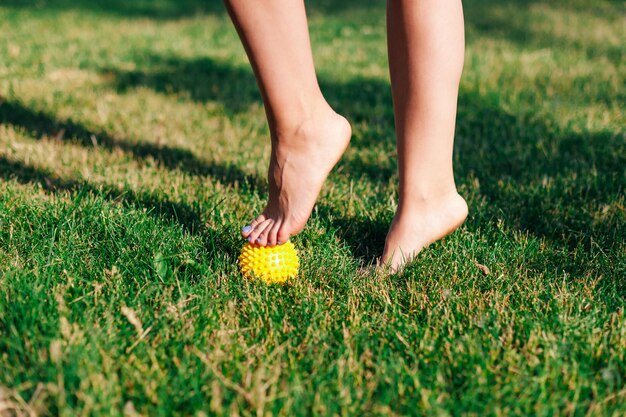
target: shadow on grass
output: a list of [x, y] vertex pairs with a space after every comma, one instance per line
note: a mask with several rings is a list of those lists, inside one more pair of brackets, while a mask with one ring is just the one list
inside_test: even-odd
[[[163, 94], [175, 94], [184, 96], [194, 101], [203, 103], [208, 101], [221, 103], [229, 115], [246, 112], [253, 103], [261, 103], [261, 97], [252, 71], [249, 66], [235, 67], [227, 62], [207, 57], [191, 59], [174, 56], [162, 56], [154, 54], [142, 54], [140, 68], [135, 70], [124, 70], [111, 67], [100, 70], [106, 79], [110, 79], [113, 87], [120, 93], [127, 93], [135, 89], [144, 87]], [[342, 106], [342, 111], [354, 123], [362, 122], [388, 124], [393, 122], [393, 111], [390, 106], [391, 94], [388, 81], [356, 78], [348, 82], [338, 82], [321, 78], [320, 84], [328, 101]]]
[[206, 247], [211, 247], [218, 253], [226, 253], [232, 258], [237, 256], [239, 248], [229, 243], [233, 240], [226, 237], [226, 231], [208, 227], [199, 214], [200, 209], [183, 202], [174, 202], [157, 194], [146, 192], [136, 192], [129, 189], [121, 189], [108, 185], [94, 185], [85, 181], [70, 180], [59, 178], [52, 173], [29, 165], [19, 161], [10, 160], [0, 155], [0, 178], [7, 180], [14, 180], [22, 184], [38, 185], [49, 194], [57, 194], [66, 192], [72, 195], [83, 194], [88, 194], [101, 197], [112, 202], [123, 204], [133, 207], [144, 208], [148, 214], [158, 220], [177, 223], [188, 233], [202, 237]]
[[140, 87], [146, 87], [163, 94], [175, 94], [182, 95], [196, 102], [214, 101], [222, 104], [227, 114], [231, 115], [247, 111], [251, 104], [260, 102], [261, 98], [253, 74], [249, 68], [234, 67], [224, 62], [220, 62], [209, 57], [189, 60], [184, 60], [177, 57], [163, 57], [156, 55], [143, 56], [145, 62], [141, 69], [129, 71], [112, 68], [107, 68], [102, 71], [106, 78], [112, 80], [113, 86], [121, 94]]
[[12, 161], [0, 155], [0, 177], [7, 179], [13, 179], [23, 184], [38, 184], [47, 192], [51, 193], [66, 192], [75, 193], [79, 192], [105, 196], [108, 200], [136, 205], [148, 209], [149, 212], [162, 219], [173, 220], [182, 225], [188, 232], [196, 233], [204, 228], [199, 216], [195, 210], [187, 204], [170, 201], [162, 197], [148, 193], [136, 193], [128, 189], [122, 190], [108, 186], [96, 186], [84, 181], [62, 179], [49, 172], [33, 167], [20, 161]]
[[102, 147], [110, 150], [119, 149], [132, 155], [135, 159], [140, 160], [150, 157], [163, 167], [172, 170], [178, 169], [191, 175], [209, 177], [228, 184], [236, 183], [243, 184], [254, 190], [264, 187], [264, 182], [254, 176], [245, 173], [232, 164], [222, 164], [205, 161], [198, 158], [189, 150], [163, 145], [152, 144], [145, 141], [134, 142], [124, 139], [116, 138], [103, 131], [91, 130], [82, 125], [71, 120], [64, 121], [58, 120], [43, 112], [30, 109], [15, 101], [3, 101], [0, 96], [0, 123], [21, 127], [35, 138], [40, 139], [46, 137], [78, 144], [85, 147]]

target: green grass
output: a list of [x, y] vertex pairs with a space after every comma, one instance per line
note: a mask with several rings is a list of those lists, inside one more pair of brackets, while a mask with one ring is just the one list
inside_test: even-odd
[[269, 156], [268, 132], [255, 81], [233, 27], [219, 2], [159, 0], [151, 1], [11, 0], [0, 2], [0, 414], [81, 416], [333, 415], [618, 416], [626, 414], [626, 140], [623, 2], [466, 0], [467, 36], [466, 66], [460, 92], [455, 155], [457, 184], [470, 205], [470, 218], [458, 232], [424, 250], [413, 265], [399, 276], [383, 277], [360, 269], [379, 255], [394, 208], [397, 181], [392, 110], [385, 51], [384, 2], [309, 2], [310, 28], [321, 85], [329, 101], [354, 123], [352, 145], [329, 179], [305, 231], [294, 239], [301, 255], [301, 274], [288, 286], [267, 286], [248, 282], [237, 273], [238, 229], [263, 206], [266, 195], [264, 174]]

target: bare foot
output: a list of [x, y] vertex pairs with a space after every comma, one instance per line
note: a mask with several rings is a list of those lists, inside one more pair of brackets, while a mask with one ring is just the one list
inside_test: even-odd
[[248, 241], [264, 246], [285, 243], [289, 238], [303, 229], [310, 215], [323, 183], [349, 144], [352, 128], [347, 120], [328, 107], [310, 119], [291, 131], [278, 131], [272, 141], [272, 152], [268, 174], [269, 190], [269, 199], [265, 210], [247, 226], [242, 229], [242, 234]]
[[468, 208], [464, 199], [454, 191], [440, 197], [422, 201], [413, 205], [411, 209], [405, 208], [399, 208], [393, 221], [387, 236], [382, 261], [383, 266], [388, 267], [391, 272], [396, 272], [415, 257], [423, 248], [453, 232], [463, 223], [467, 216]]

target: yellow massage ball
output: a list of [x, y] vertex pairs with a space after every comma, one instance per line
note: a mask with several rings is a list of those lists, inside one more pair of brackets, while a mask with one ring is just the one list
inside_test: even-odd
[[289, 279], [297, 275], [299, 267], [299, 260], [297, 252], [291, 241], [274, 247], [254, 245], [250, 243], [245, 244], [238, 259], [240, 269], [244, 277], [251, 279], [259, 279], [267, 283], [283, 283]]

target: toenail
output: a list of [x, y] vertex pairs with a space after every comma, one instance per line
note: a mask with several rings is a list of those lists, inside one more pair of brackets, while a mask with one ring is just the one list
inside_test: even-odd
[[279, 240], [277, 240], [277, 244], [279, 244], [279, 245], [283, 243]]
[[251, 236], [247, 238], [248, 242], [252, 243], [252, 237]]
[[251, 231], [252, 230], [252, 226], [251, 225], [247, 225], [245, 226], [241, 229], [243, 233], [247, 233]]

